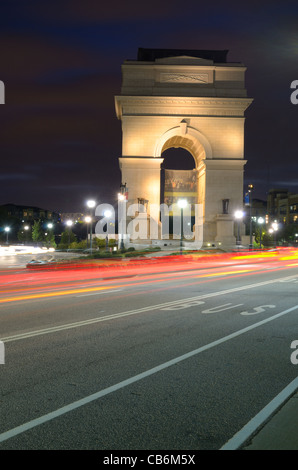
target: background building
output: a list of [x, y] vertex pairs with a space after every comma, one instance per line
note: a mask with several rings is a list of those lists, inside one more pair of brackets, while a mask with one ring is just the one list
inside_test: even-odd
[[32, 222], [36, 220], [49, 221], [56, 223], [60, 220], [60, 214], [49, 210], [33, 206], [18, 205], [12, 204], [6, 204], [1, 206], [0, 207], [0, 216], [1, 220], [8, 218], [15, 218], [23, 222]]
[[269, 191], [267, 203], [268, 212], [269, 218], [273, 220], [275, 219], [280, 222], [287, 226], [293, 224], [298, 224], [298, 194], [292, 193], [285, 189], [281, 190], [273, 189]]
[[[52, 231], [59, 232], [61, 224], [60, 214], [52, 211], [34, 206], [19, 205], [13, 204], [6, 204], [1, 206], [0, 207], [0, 242], [2, 243], [8, 239], [5, 235], [7, 234], [6, 229], [9, 229], [9, 241], [14, 243], [22, 241], [29, 241], [31, 232], [35, 222], [40, 222], [41, 230], [46, 232], [49, 226], [48, 224], [52, 224]], [[26, 231], [26, 237], [19, 236], [21, 233], [25, 233], [24, 230]]]

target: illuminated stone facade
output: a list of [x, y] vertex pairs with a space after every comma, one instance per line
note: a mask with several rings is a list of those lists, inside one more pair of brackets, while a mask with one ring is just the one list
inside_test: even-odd
[[[193, 156], [198, 180], [198, 203], [203, 205], [204, 243], [221, 244], [235, 243], [234, 212], [243, 205], [244, 143], [244, 113], [252, 101], [247, 95], [244, 82], [246, 67], [240, 63], [228, 63], [226, 59], [227, 51], [199, 51], [139, 49], [138, 60], [126, 60], [122, 66], [122, 83], [121, 94], [115, 97], [116, 114], [122, 123], [122, 155], [119, 160], [123, 183], [127, 183], [129, 204], [135, 203], [140, 199], [148, 200], [150, 204], [160, 204], [160, 166], [163, 160], [162, 155], [165, 150], [172, 147], [180, 147], [186, 149]], [[156, 212], [149, 215], [154, 218], [159, 218]]]

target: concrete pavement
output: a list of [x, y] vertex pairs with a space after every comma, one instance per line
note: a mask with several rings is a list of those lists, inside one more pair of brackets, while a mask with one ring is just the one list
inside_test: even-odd
[[250, 440], [250, 441], [240, 448], [242, 450], [298, 450], [298, 392], [296, 392], [265, 424]]

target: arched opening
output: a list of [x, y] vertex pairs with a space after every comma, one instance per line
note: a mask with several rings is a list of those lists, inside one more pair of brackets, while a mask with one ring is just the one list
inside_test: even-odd
[[[161, 186], [160, 195], [161, 203], [165, 204], [170, 208], [173, 204], [177, 203], [179, 199], [186, 199], [189, 204], [190, 202], [192, 208], [188, 225], [190, 225], [189, 229], [191, 230], [195, 222], [195, 218], [194, 205], [197, 201], [197, 176], [195, 159], [191, 152], [188, 149], [179, 147], [167, 147], [161, 155], [164, 160], [161, 166]], [[175, 231], [176, 236], [175, 227], [180, 227], [180, 216], [175, 215], [170, 210], [169, 221], [169, 233], [167, 234], [163, 227], [163, 235], [173, 236]]]
[[195, 170], [195, 162], [194, 158], [189, 151], [183, 148], [171, 148], [166, 149], [161, 155], [164, 160], [161, 166], [161, 192], [160, 190], [161, 198], [161, 203], [165, 202], [164, 194], [165, 186], [165, 180], [166, 170]]

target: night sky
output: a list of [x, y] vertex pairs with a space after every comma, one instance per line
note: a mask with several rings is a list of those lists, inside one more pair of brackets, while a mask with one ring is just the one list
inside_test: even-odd
[[114, 96], [120, 94], [121, 80], [121, 65], [125, 59], [137, 59], [138, 48], [213, 49], [229, 49], [228, 62], [242, 62], [247, 66], [246, 81], [248, 96], [254, 98], [254, 102], [246, 112], [245, 135], [245, 185], [252, 182], [255, 186], [255, 197], [264, 198], [270, 188], [284, 188], [298, 193], [298, 106], [291, 103], [291, 82], [298, 79], [298, 1], [211, 1], [118, 1], [103, 2], [99, 0], [0, 0], [0, 79], [5, 83], [5, 105], [0, 106], [0, 141], [1, 169], [0, 204], [10, 203], [36, 206], [60, 212], [83, 212], [86, 200], [91, 197], [100, 202], [115, 203], [120, 183], [118, 158], [121, 154], [121, 123], [116, 118]]

